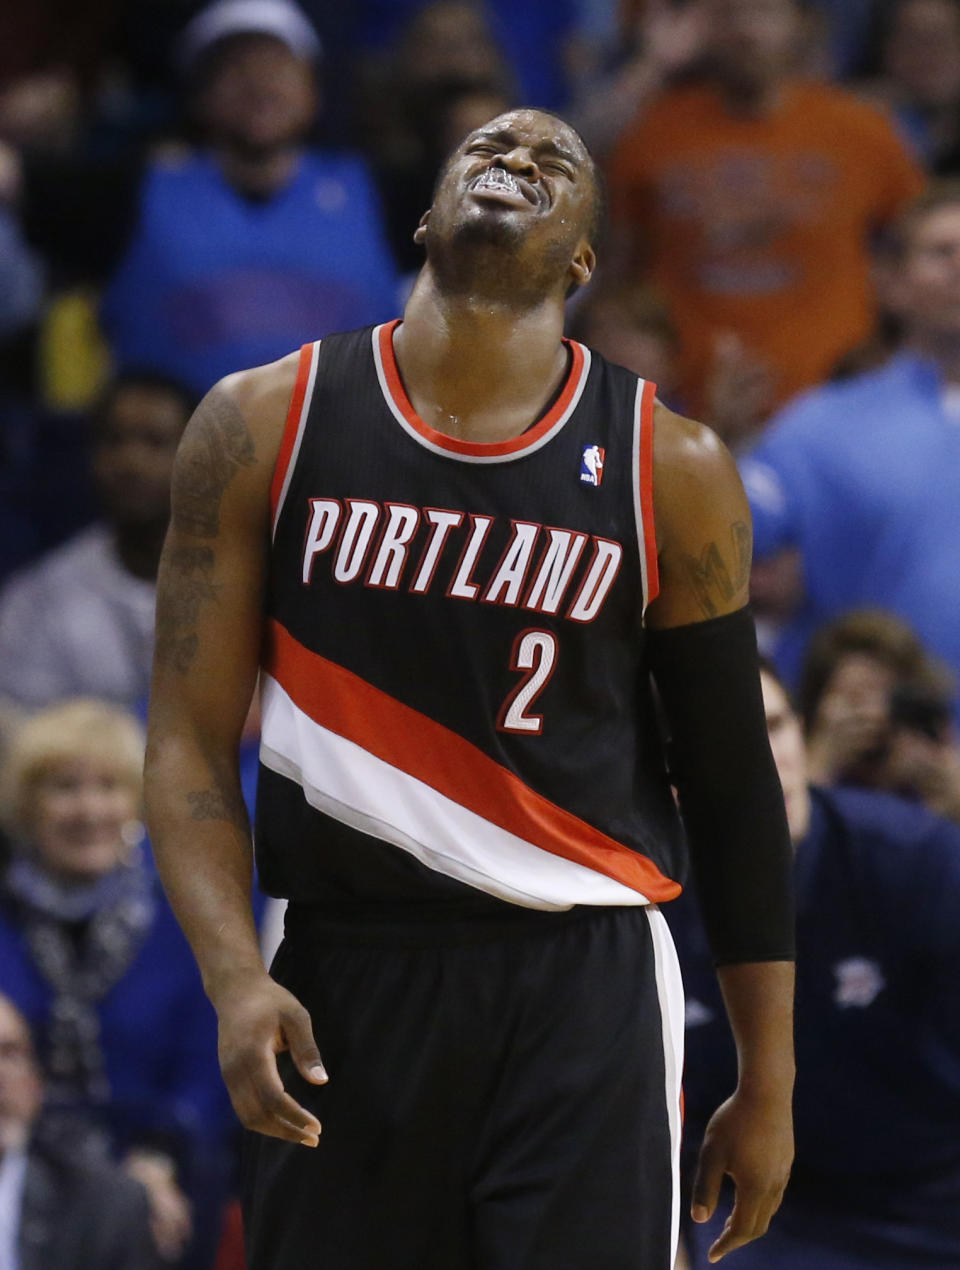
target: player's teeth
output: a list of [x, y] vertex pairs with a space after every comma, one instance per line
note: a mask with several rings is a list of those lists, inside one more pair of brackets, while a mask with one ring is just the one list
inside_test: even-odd
[[477, 179], [476, 185], [484, 185], [493, 188], [501, 188], [519, 192], [519, 185], [514, 177], [502, 169], [489, 169]]

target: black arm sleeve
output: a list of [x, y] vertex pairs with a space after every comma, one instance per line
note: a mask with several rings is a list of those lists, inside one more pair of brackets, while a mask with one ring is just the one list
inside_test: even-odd
[[659, 693], [668, 726], [671, 779], [676, 786], [702, 910], [715, 962], [719, 965], [753, 961], [792, 959], [795, 951], [792, 881], [792, 852], [780, 783], [769, 746], [758, 670], [756, 636], [749, 607], [728, 615], [682, 627], [646, 631], [649, 665]]

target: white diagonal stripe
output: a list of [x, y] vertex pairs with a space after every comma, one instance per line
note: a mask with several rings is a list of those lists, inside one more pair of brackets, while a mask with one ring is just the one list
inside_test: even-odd
[[564, 909], [576, 904], [606, 906], [647, 904], [646, 896], [602, 873], [544, 849], [492, 823], [423, 782], [319, 724], [300, 710], [276, 680], [262, 673], [261, 763], [300, 785], [310, 805], [337, 820], [405, 850], [429, 868], [512, 903], [539, 909]]

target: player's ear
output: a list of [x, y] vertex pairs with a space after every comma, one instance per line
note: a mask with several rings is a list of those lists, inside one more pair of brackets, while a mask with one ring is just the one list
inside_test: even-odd
[[596, 255], [593, 249], [586, 240], [582, 240], [578, 246], [570, 265], [570, 271], [571, 281], [578, 287], [585, 286], [590, 280], [596, 268]]
[[413, 236], [414, 243], [419, 246], [425, 244], [427, 222], [430, 216], [430, 208], [421, 217], [417, 228]]

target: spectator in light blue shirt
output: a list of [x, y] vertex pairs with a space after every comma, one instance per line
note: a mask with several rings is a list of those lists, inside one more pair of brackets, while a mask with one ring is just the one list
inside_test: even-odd
[[890, 290], [907, 332], [903, 348], [889, 363], [856, 378], [807, 393], [785, 409], [741, 468], [754, 516], [756, 558], [773, 560], [785, 576], [798, 556], [801, 570], [787, 619], [778, 632], [772, 649], [783, 672], [794, 681], [807, 639], [814, 627], [854, 607], [886, 608], [910, 622], [929, 649], [960, 672], [960, 182], [932, 186], [905, 217], [892, 252]]

